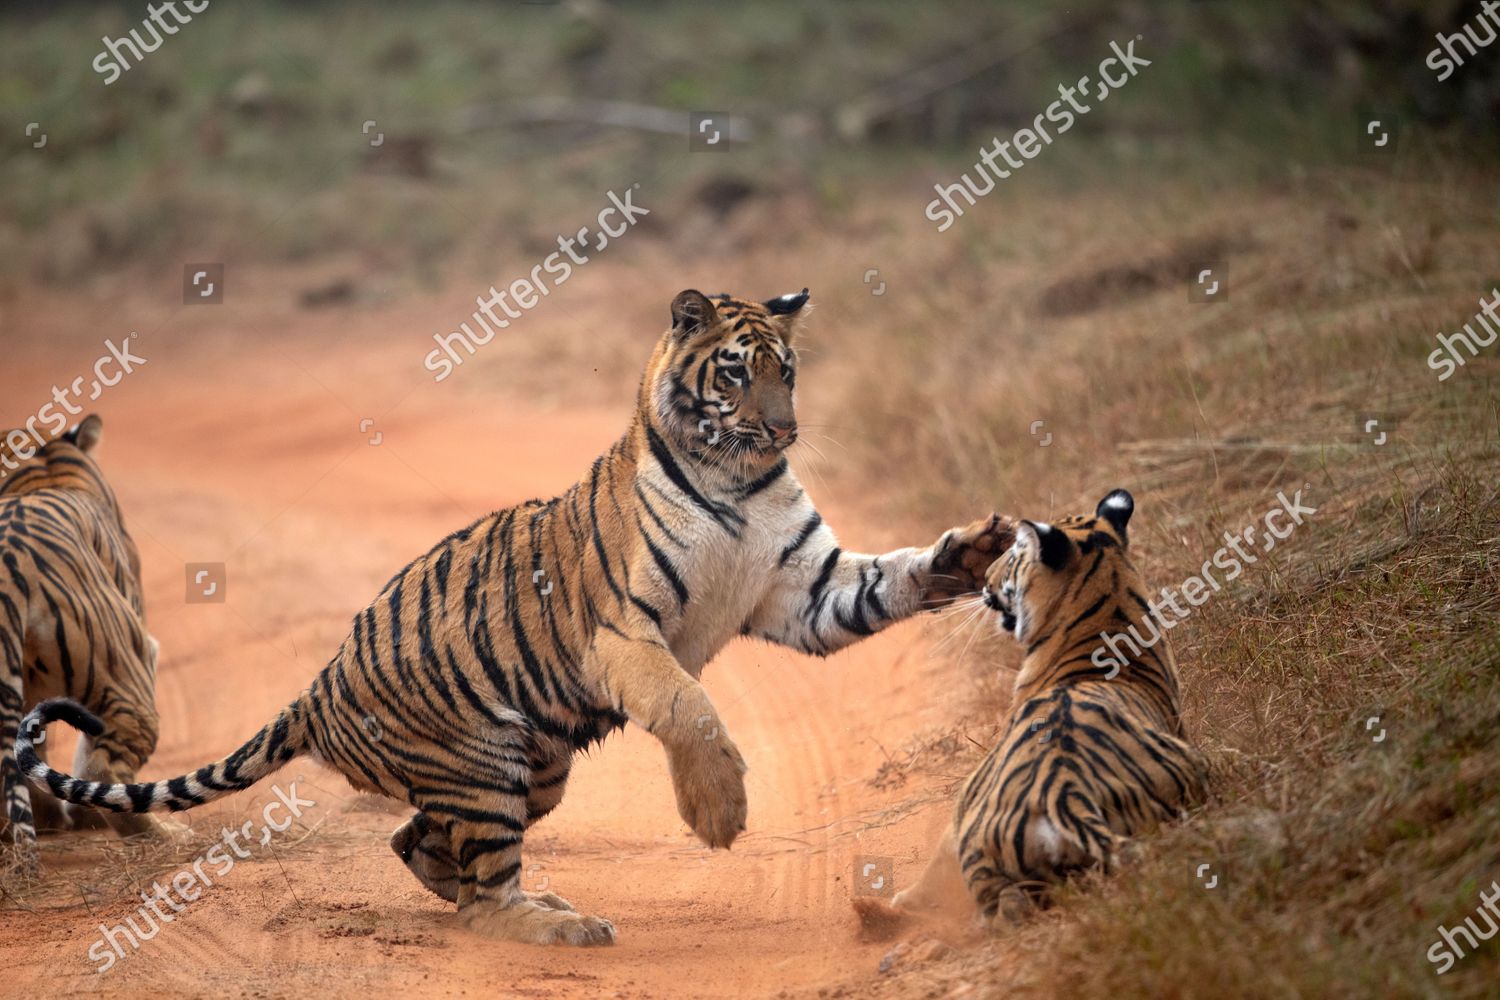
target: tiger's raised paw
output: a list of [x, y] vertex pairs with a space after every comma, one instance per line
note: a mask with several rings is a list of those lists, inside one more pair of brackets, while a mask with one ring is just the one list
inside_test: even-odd
[[728, 848], [746, 827], [747, 801], [743, 777], [748, 767], [730, 738], [713, 727], [713, 739], [691, 738], [669, 749], [669, 763], [680, 816], [707, 846]]
[[965, 527], [951, 529], [942, 536], [934, 547], [929, 577], [925, 590], [927, 599], [951, 600], [963, 595], [980, 591], [984, 587], [986, 571], [1015, 541], [1016, 521], [1010, 517], [994, 513]]

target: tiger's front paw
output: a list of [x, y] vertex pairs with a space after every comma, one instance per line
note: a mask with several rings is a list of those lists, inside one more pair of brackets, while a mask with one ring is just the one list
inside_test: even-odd
[[978, 592], [984, 587], [987, 568], [1014, 543], [1016, 523], [1014, 519], [1000, 514], [992, 514], [987, 518], [976, 521], [965, 527], [951, 529], [935, 544], [925, 597], [929, 600], [952, 600], [964, 594]]
[[715, 718], [669, 751], [669, 762], [680, 816], [705, 844], [713, 848], [728, 848], [746, 825], [747, 801], [743, 777], [747, 767], [736, 746], [721, 729], [721, 723]]

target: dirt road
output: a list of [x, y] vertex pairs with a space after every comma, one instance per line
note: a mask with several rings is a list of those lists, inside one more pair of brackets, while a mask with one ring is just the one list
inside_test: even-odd
[[[578, 762], [563, 805], [528, 837], [526, 888], [547, 888], [618, 925], [617, 947], [583, 951], [498, 944], [460, 929], [450, 906], [425, 892], [385, 845], [407, 810], [353, 793], [340, 778], [303, 760], [245, 794], [188, 814], [198, 842], [172, 856], [114, 849], [103, 834], [72, 834], [43, 841], [48, 883], [36, 898], [0, 900], [8, 995], [108, 995], [694, 997], [798, 994], [870, 980], [886, 946], [858, 943], [849, 901], [856, 856], [891, 857], [896, 881], [915, 876], [944, 812], [933, 789], [881, 791], [869, 784], [889, 752], [946, 717], [929, 633], [910, 623], [823, 662], [748, 642], [731, 645], [704, 673], [708, 689], [749, 762], [750, 828], [730, 853], [702, 849], [678, 818], [662, 752], [649, 736], [632, 728]], [[504, 347], [436, 386], [419, 365], [443, 303], [343, 315], [183, 309], [127, 310], [62, 300], [7, 307], [3, 423], [19, 422], [49, 399], [50, 387], [91, 366], [102, 340], [137, 330], [136, 350], [149, 361], [90, 405], [107, 419], [101, 459], [143, 553], [151, 628], [163, 645], [158, 691], [163, 739], [144, 776], [166, 777], [223, 755], [297, 694], [335, 649], [350, 621], [396, 569], [448, 532], [493, 508], [562, 489], [624, 429], [634, 371], [607, 372], [623, 385], [604, 405], [504, 391]], [[156, 935], [100, 975], [88, 954], [101, 932], [137, 911], [129, 892], [168, 882], [228, 826], [238, 827], [298, 776], [298, 794], [315, 802], [301, 822], [253, 852]], [[806, 479], [848, 546], [925, 542], [927, 531], [866, 530], [828, 502], [816, 476]], [[188, 563], [224, 563], [222, 602], [188, 603]], [[815, 372], [804, 378], [803, 399], [817, 395]]]

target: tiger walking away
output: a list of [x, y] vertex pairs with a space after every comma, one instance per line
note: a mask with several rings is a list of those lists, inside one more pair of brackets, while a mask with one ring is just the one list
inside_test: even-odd
[[1130, 493], [1116, 489], [1099, 502], [1093, 517], [1074, 516], [1055, 524], [1019, 522], [1014, 545], [989, 570], [981, 597], [1001, 631], [1013, 636], [1027, 651], [1017, 678], [1004, 737], [962, 786], [952, 822], [920, 882], [891, 901], [898, 911], [943, 909], [955, 863], [984, 923], [994, 926], [1017, 919], [1045, 900], [1047, 886], [1082, 868], [1112, 869], [1124, 840], [1178, 817], [1206, 796], [1208, 772], [1204, 758], [1186, 738], [1181, 717], [1177, 668], [1165, 634], [1121, 665], [1099, 666], [1100, 636], [1130, 627], [1150, 630], [1145, 587], [1129, 556], [1127, 527], [1135, 506]]
[[[623, 436], [564, 495], [501, 510], [451, 535], [398, 573], [354, 621], [352, 632], [309, 689], [229, 757], [168, 781], [115, 785], [70, 777], [37, 760], [23, 732], [20, 759], [29, 778], [67, 800], [123, 812], [189, 808], [249, 786], [302, 753], [341, 771], [355, 788], [408, 801], [418, 812], [392, 835], [392, 847], [424, 886], [454, 903], [466, 925], [493, 936], [527, 942], [590, 945], [612, 943], [616, 932], [609, 920], [581, 914], [554, 893], [526, 893], [519, 885], [525, 832], [562, 799], [574, 753], [631, 720], [663, 743], [682, 819], [710, 847], [728, 847], [746, 827], [745, 763], [698, 679], [705, 665], [734, 636], [757, 638], [821, 656], [980, 586], [984, 569], [1011, 542], [1011, 522], [996, 516], [947, 532], [933, 546], [866, 555], [843, 551], [788, 466], [785, 452], [795, 441], [796, 331], [808, 298], [806, 290], [762, 303], [687, 290], [671, 302], [671, 322], [645, 368], [632, 421]], [[26, 732], [52, 718], [92, 731], [93, 718], [72, 703], [51, 701], [28, 715]]]
[[[159, 729], [155, 701], [156, 640], [146, 631], [138, 551], [125, 526], [116, 497], [94, 459], [104, 426], [98, 415], [88, 415], [76, 428], [37, 448], [12, 449], [5, 441], [29, 439], [29, 432], [0, 433], [0, 454], [6, 471], [0, 482], [0, 710], [0, 794], [5, 806], [3, 834], [5, 868], [30, 876], [38, 871], [36, 828], [86, 824], [98, 817], [92, 810], [69, 810], [45, 791], [34, 798], [18, 767], [16, 740], [25, 708], [47, 698], [67, 697], [86, 707], [100, 721], [94, 732], [80, 742], [73, 767], [88, 781], [129, 782], [155, 749]], [[108, 824], [122, 835], [168, 836], [182, 827], [156, 816], [108, 815]]]

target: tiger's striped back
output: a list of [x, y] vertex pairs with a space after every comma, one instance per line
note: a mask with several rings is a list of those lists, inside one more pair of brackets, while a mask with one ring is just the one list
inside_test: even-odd
[[1073, 517], [1053, 525], [1021, 522], [1014, 546], [991, 567], [983, 599], [996, 614], [998, 624], [1026, 648], [1004, 738], [964, 784], [954, 817], [958, 857], [964, 879], [984, 918], [1017, 915], [1039, 898], [1043, 886], [1081, 868], [1111, 868], [1120, 842], [1181, 814], [1205, 795], [1207, 770], [1201, 754], [1184, 738], [1177, 671], [1165, 634], [1123, 663], [1099, 655], [1102, 637], [1148, 621], [1146, 591], [1128, 555], [1127, 524], [1134, 505], [1128, 493], [1118, 489], [1101, 501], [1094, 517]]

